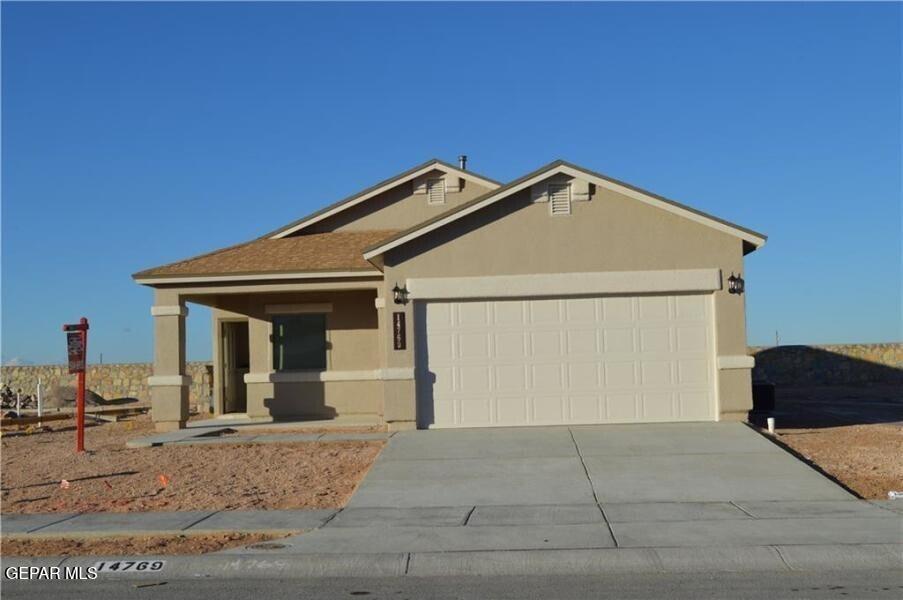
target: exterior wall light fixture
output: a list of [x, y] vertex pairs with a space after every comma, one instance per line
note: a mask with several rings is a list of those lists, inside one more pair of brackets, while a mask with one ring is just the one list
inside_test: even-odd
[[399, 287], [397, 283], [392, 289], [393, 295], [393, 299], [396, 304], [406, 304], [408, 300], [408, 290], [404, 287]]
[[745, 281], [740, 274], [734, 275], [733, 271], [728, 279], [728, 289], [729, 293], [734, 294], [740, 294], [744, 293], [745, 289]]

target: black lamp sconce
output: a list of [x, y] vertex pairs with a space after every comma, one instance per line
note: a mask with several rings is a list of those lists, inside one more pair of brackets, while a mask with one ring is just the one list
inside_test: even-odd
[[745, 281], [740, 274], [736, 275], [732, 272], [730, 276], [727, 281], [728, 283], [728, 290], [730, 294], [740, 294], [744, 293], [745, 289]]
[[397, 283], [392, 289], [393, 295], [393, 299], [395, 304], [406, 304], [408, 301], [408, 290], [404, 287], [399, 287]]

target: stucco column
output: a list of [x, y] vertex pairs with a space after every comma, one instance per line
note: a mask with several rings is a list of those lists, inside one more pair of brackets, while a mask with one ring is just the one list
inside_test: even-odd
[[169, 431], [183, 428], [188, 418], [189, 410], [189, 386], [192, 380], [186, 373], [186, 343], [185, 320], [189, 311], [183, 301], [178, 295], [168, 290], [156, 290], [155, 303], [151, 310], [154, 321], [155, 347], [153, 375], [147, 379], [151, 394], [152, 416], [157, 431]]
[[[414, 351], [415, 329], [413, 303], [398, 304], [394, 302], [392, 288], [395, 284], [404, 285], [404, 280], [396, 280], [391, 269], [386, 268], [386, 276], [380, 294], [383, 299], [383, 308], [379, 308], [379, 328], [381, 340], [381, 360], [384, 360], [383, 375], [384, 404], [383, 415], [390, 431], [406, 430], [416, 428], [417, 411], [416, 406], [416, 388], [414, 376]], [[405, 350], [394, 349], [393, 316], [396, 312], [404, 315], [406, 333]]]
[[247, 395], [247, 406], [246, 411], [249, 417], [265, 417], [271, 415], [270, 407], [267, 406], [268, 401], [273, 398], [275, 393], [274, 384], [267, 381], [253, 380], [273, 372], [272, 346], [270, 321], [266, 316], [255, 311], [248, 317], [249, 331], [249, 345], [250, 349], [249, 362], [249, 372], [248, 377], [253, 381], [246, 383]]

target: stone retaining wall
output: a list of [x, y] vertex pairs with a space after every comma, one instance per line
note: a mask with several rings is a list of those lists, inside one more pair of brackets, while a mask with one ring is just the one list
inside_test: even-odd
[[[117, 364], [89, 365], [86, 376], [87, 388], [106, 400], [121, 398], [135, 398], [143, 402], [150, 402], [150, 397], [147, 379], [152, 373], [152, 363], [122, 363]], [[68, 374], [67, 365], [30, 365], [28, 366], [3, 366], [0, 370], [0, 382], [11, 387], [14, 391], [21, 389], [24, 396], [36, 394], [38, 381], [40, 377], [44, 392], [49, 393], [57, 386], [75, 386], [77, 376]], [[190, 404], [206, 404], [212, 393], [212, 365], [208, 362], [188, 362], [186, 371], [192, 378], [190, 389]]]
[[814, 385], [863, 384], [874, 383], [903, 384], [903, 343], [881, 343], [877, 344], [854, 344], [805, 346], [751, 347], [748, 352], [755, 357], [756, 365], [753, 371], [753, 379], [766, 380], [778, 385]]

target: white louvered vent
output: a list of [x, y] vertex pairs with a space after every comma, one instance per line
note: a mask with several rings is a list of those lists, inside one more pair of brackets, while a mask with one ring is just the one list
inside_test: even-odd
[[445, 180], [441, 178], [427, 180], [427, 198], [428, 204], [444, 204], [446, 193]]
[[550, 207], [550, 214], [554, 216], [571, 214], [571, 202], [570, 185], [566, 183], [550, 183], [548, 187], [548, 192]]

